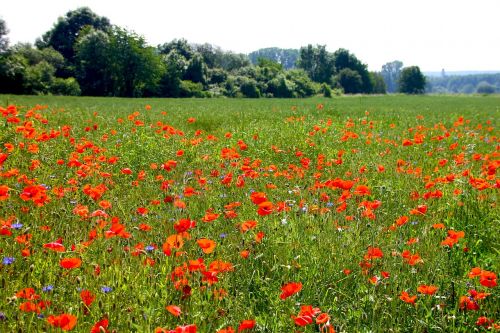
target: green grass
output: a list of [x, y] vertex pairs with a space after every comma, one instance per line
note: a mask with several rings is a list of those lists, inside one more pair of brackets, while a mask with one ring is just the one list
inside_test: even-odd
[[[152, 332], [158, 327], [170, 329], [194, 323], [199, 332], [213, 332], [231, 325], [235, 330], [244, 319], [255, 320], [254, 332], [318, 332], [319, 325], [296, 326], [291, 316], [299, 313], [301, 305], [311, 305], [330, 315], [330, 324], [339, 332], [458, 332], [485, 331], [474, 323], [483, 315], [499, 324], [499, 286], [488, 288], [467, 275], [475, 267], [497, 274], [500, 270], [498, 187], [498, 120], [500, 116], [500, 97], [412, 96], [343, 97], [330, 99], [184, 99], [140, 99], [0, 96], [0, 106], [17, 105], [19, 123], [7, 122], [10, 115], [0, 118], [0, 153], [7, 157], [0, 167], [0, 184], [9, 187], [8, 198], [0, 202], [0, 222], [13, 234], [0, 236], [0, 257], [15, 259], [11, 265], [0, 264], [0, 310], [6, 318], [0, 321], [0, 332], [58, 331], [47, 322], [47, 316], [66, 313], [78, 316], [75, 332], [88, 332], [99, 319], [108, 317], [110, 332]], [[218, 282], [209, 285], [199, 270], [185, 275], [190, 294], [175, 285], [171, 275], [177, 268], [203, 257], [206, 272], [214, 259], [232, 263], [233, 270], [217, 274]], [[196, 221], [178, 254], [165, 255], [161, 249], [168, 236], [176, 234], [173, 224], [184, 217]], [[20, 196], [29, 183], [46, 186], [50, 201], [38, 207], [31, 201], [23, 201]], [[251, 192], [263, 192], [276, 208], [281, 201], [287, 210], [274, 209], [270, 215], [260, 216], [250, 198]], [[492, 294], [477, 302], [479, 310], [460, 310], [460, 298], [471, 289]], [[107, 217], [83, 217], [73, 213], [76, 205], [88, 206], [89, 214], [100, 209], [99, 201], [108, 200]], [[105, 237], [114, 217], [118, 218], [131, 237]], [[302, 290], [284, 300], [280, 299], [281, 287], [288, 282], [302, 282]], [[51, 305], [37, 313], [19, 310], [23, 302], [51, 301]], [[448, 230], [464, 231], [465, 235], [452, 247], [442, 246]], [[87, 183], [94, 187], [104, 183], [107, 189], [96, 201], [82, 190]], [[82, 259], [81, 267], [73, 269], [60, 268], [60, 258], [75, 257]], [[202, 238], [216, 241], [214, 252], [205, 255], [195, 241]], [[328, 180], [338, 179], [355, 182], [351, 190], [325, 186]], [[30, 300], [12, 297], [23, 288], [33, 288], [40, 299]], [[84, 288], [95, 295], [94, 303], [85, 308], [79, 295]], [[61, 238], [66, 251], [56, 253], [42, 246]], [[368, 247], [381, 248], [384, 257], [365, 261]], [[439, 288], [433, 296], [417, 293], [419, 285], [433, 285]], [[225, 204], [240, 202], [234, 218], [225, 217]], [[422, 258], [411, 266], [401, 255], [406, 249]], [[256, 228], [244, 233], [239, 229], [242, 221], [257, 220]], [[30, 120], [36, 132], [30, 137], [17, 129]], [[399, 299], [402, 292], [418, 296], [415, 304], [408, 304]], [[209, 209], [221, 216], [209, 224], [201, 220]], [[240, 156], [225, 160], [221, 155], [223, 148], [232, 148]], [[180, 306], [182, 314], [176, 318], [164, 308], [171, 304]], [[403, 147], [403, 139], [415, 140], [415, 133], [422, 135], [422, 143]], [[471, 185], [471, 179], [483, 179], [488, 188], [481, 190]], [[371, 193], [364, 196], [353, 193], [358, 185], [366, 185]], [[370, 219], [364, 206], [380, 200]], [[187, 208], [178, 209], [165, 197], [182, 200]], [[408, 216], [409, 222], [399, 227], [391, 228], [400, 216]], [[426, 214], [410, 214], [419, 204], [428, 206]], [[62, 131], [56, 138], [45, 140], [39, 134], [52, 132]], [[172, 159], [178, 163], [170, 172], [160, 166]], [[26, 119], [28, 110], [38, 104], [45, 106]], [[424, 198], [425, 194], [440, 190], [441, 198]], [[185, 197], [185, 187], [192, 187], [198, 194]], [[220, 182], [230, 173], [233, 179], [228, 186]], [[53, 191], [56, 187], [66, 189], [59, 199]], [[237, 186], [238, 177], [246, 173], [244, 186]], [[39, 152], [28, 152], [28, 145], [38, 144]], [[67, 165], [71, 158], [79, 160], [80, 166]], [[149, 209], [146, 215], [136, 213], [140, 206]], [[347, 197], [345, 210], [341, 211], [342, 194]], [[213, 293], [221, 289], [228, 293], [222, 298]], [[113, 288], [108, 294], [101, 291], [103, 285]], [[142, 231], [140, 224], [150, 225], [151, 231]], [[265, 234], [260, 242], [255, 240], [259, 231]], [[246, 260], [239, 253], [244, 250], [250, 251]], [[119, 158], [115, 164], [107, 163], [110, 157]], [[8, 177], [11, 169], [18, 169], [17, 175]], [[121, 172], [125, 167], [132, 171], [131, 176]], [[95, 238], [88, 243], [90, 231], [95, 232]], [[363, 262], [372, 264], [364, 270], [359, 264]], [[154, 265], [144, 265], [146, 259], [154, 260]], [[32, 237], [23, 244], [21, 235]], [[23, 256], [21, 250], [29, 250], [31, 255]], [[50, 293], [41, 289], [52, 284]], [[65, 137], [63, 126], [71, 126]], [[418, 239], [416, 243], [408, 245], [410, 238]], [[15, 147], [8, 153], [6, 143]], [[442, 222], [444, 229], [432, 228]], [[240, 150], [241, 140], [248, 149]], [[33, 169], [34, 159], [41, 165]], [[144, 250], [150, 244], [155, 250]]]

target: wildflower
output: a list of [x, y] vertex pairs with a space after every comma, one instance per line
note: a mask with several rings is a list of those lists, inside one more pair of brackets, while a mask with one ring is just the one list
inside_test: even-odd
[[14, 263], [15, 259], [16, 258], [10, 257], [4, 257], [2, 261], [2, 264], [5, 265], [10, 265]]
[[302, 283], [300, 282], [291, 282], [281, 287], [282, 292], [280, 296], [281, 299], [283, 300], [301, 291], [302, 287]]
[[77, 317], [73, 315], [69, 314], [62, 314], [57, 316], [51, 315], [47, 318], [47, 322], [51, 325], [55, 327], [58, 327], [65, 331], [69, 331], [73, 329], [76, 325], [77, 323]]
[[108, 329], [109, 322], [107, 318], [104, 318], [99, 321], [95, 323], [90, 332], [91, 333], [108, 333], [107, 327]]
[[198, 240], [197, 239], [197, 243], [202, 250], [205, 254], [209, 254], [213, 252], [216, 246], [216, 245], [215, 241], [209, 239], [203, 238]]
[[407, 292], [403, 291], [400, 296], [399, 298], [406, 303], [411, 304], [415, 304], [417, 297], [416, 295], [412, 296], [410, 296]]
[[248, 330], [254, 328], [256, 323], [255, 320], [243, 320], [240, 324], [238, 328], [238, 332], [245, 331], [243, 330]]
[[174, 316], [179, 317], [182, 312], [179, 306], [173, 305], [168, 305], [167, 307], [166, 305], [166, 310], [172, 314]]
[[68, 269], [72, 269], [77, 268], [81, 266], [81, 259], [77, 258], [65, 258], [60, 260], [60, 266], [63, 268]]
[[431, 285], [421, 285], [417, 288], [417, 292], [428, 295], [432, 295], [439, 289], [435, 286]]
[[105, 293], [110, 293], [113, 289], [110, 287], [106, 286], [102, 286], [101, 289], [102, 292]]

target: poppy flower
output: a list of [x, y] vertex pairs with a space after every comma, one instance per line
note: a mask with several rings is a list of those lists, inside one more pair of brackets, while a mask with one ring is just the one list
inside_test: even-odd
[[399, 298], [406, 303], [411, 304], [415, 304], [417, 297], [416, 295], [412, 296], [410, 296], [407, 292], [403, 291], [400, 296]]
[[251, 201], [256, 205], [260, 205], [259, 204], [264, 202], [267, 201], [267, 197], [265, 193], [261, 192], [253, 192], [250, 196]]
[[197, 243], [202, 250], [205, 254], [209, 254], [213, 252], [216, 246], [216, 242], [212, 240], [204, 238], [197, 240]]
[[65, 251], [65, 247], [62, 244], [62, 237], [54, 242], [44, 244], [43, 247], [51, 250], [57, 252], [63, 252]]
[[73, 329], [76, 326], [77, 322], [77, 317], [73, 315], [69, 314], [63, 314], [56, 316], [52, 315], [48, 316], [47, 321], [49, 324], [55, 327], [58, 327], [65, 331], [69, 331]]
[[381, 249], [376, 247], [369, 247], [364, 257], [365, 260], [370, 260], [374, 259], [381, 258], [383, 257], [383, 253]]
[[264, 201], [266, 202], [263, 202], [258, 205], [258, 209], [257, 213], [261, 216], [263, 216], [268, 215], [272, 213], [274, 207], [272, 203], [268, 201]]
[[179, 306], [173, 305], [168, 305], [167, 307], [166, 305], [166, 310], [170, 312], [173, 315], [177, 317], [180, 316], [180, 315], [182, 312]]
[[254, 328], [256, 323], [255, 320], [243, 320], [240, 324], [238, 328], [238, 332], [245, 331], [243, 330], [248, 330]]
[[60, 266], [63, 268], [68, 269], [72, 269], [77, 268], [81, 266], [81, 259], [77, 258], [65, 258], [60, 260]]
[[7, 200], [9, 197], [9, 187], [5, 185], [0, 185], [0, 201]]
[[80, 294], [80, 296], [82, 300], [83, 303], [88, 307], [92, 304], [95, 299], [96, 296], [91, 292], [87, 290], [82, 290]]
[[321, 314], [317, 316], [316, 320], [316, 324], [318, 324], [318, 325], [327, 323], [330, 319], [330, 316], [326, 313], [321, 313]]
[[422, 293], [420, 294], [433, 295], [438, 289], [438, 287], [431, 285], [421, 285], [417, 288], [417, 292]]
[[279, 298], [283, 300], [301, 291], [302, 287], [302, 283], [300, 282], [291, 282], [281, 287], [282, 292]]
[[241, 224], [240, 227], [241, 232], [246, 232], [250, 230], [255, 228], [257, 225], [257, 221], [251, 220], [247, 221], [246, 221]]
[[479, 282], [482, 285], [489, 288], [493, 288], [493, 287], [497, 286], [497, 278], [496, 273], [484, 270], [481, 273]]

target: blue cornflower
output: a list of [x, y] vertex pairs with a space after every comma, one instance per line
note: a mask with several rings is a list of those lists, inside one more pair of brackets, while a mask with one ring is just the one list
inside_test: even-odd
[[5, 265], [11, 265], [15, 260], [15, 258], [11, 257], [4, 257], [2, 261], [2, 264]]
[[49, 292], [53, 290], [54, 288], [54, 286], [52, 285], [46, 285], [48, 286], [44, 286], [42, 289], [43, 292]]
[[112, 288], [107, 286], [103, 286], [102, 285], [101, 290], [103, 293], [108, 293], [112, 291]]

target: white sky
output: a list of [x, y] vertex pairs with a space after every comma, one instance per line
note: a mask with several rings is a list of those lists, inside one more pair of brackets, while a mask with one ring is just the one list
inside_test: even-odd
[[327, 45], [327, 49], [332, 52], [341, 47], [349, 49], [372, 70], [380, 70], [383, 64], [393, 60], [402, 60], [405, 66], [418, 65], [423, 71], [458, 70], [500, 70], [500, 0], [309, 0], [305, 1], [287, 0], [137, 0], [133, 1], [123, 0], [1, 0], [0, 15], [7, 23], [11, 45], [17, 42], [31, 42], [51, 28], [58, 18], [81, 6], [88, 6], [98, 15], [108, 17], [112, 23], [126, 28], [144, 36], [150, 45], [156, 45], [177, 38], [184, 38], [191, 42], [199, 43], [208, 42], [227, 50], [246, 53], [265, 47], [299, 48], [308, 44]]

